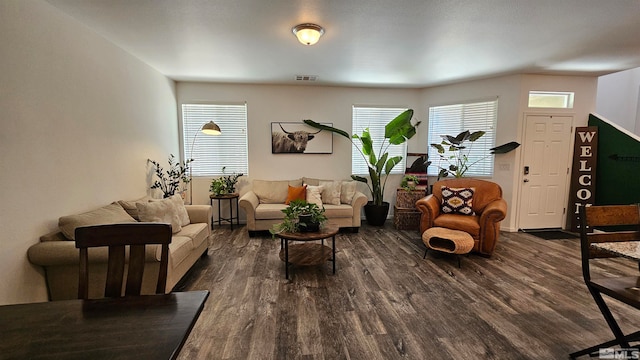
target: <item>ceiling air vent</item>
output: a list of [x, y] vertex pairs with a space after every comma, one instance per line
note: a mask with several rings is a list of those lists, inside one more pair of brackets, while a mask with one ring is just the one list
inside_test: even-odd
[[318, 77], [317, 75], [296, 75], [296, 81], [316, 81]]

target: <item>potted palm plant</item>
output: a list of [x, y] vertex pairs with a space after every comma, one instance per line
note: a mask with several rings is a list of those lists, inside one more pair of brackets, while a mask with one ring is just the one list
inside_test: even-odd
[[413, 109], [408, 109], [397, 116], [386, 125], [384, 139], [377, 152], [374, 149], [374, 145], [368, 128], [364, 129], [361, 135], [354, 134], [350, 136], [346, 131], [314, 122], [313, 120], [303, 120], [306, 124], [315, 128], [332, 132], [349, 139], [353, 143], [355, 139], [361, 142], [361, 149], [356, 146], [368, 165], [369, 179], [356, 175], [351, 175], [352, 179], [365, 183], [372, 194], [372, 199], [365, 207], [365, 216], [369, 225], [382, 226], [386, 220], [390, 204], [383, 199], [386, 182], [390, 171], [402, 160], [402, 156], [389, 157], [387, 150], [392, 145], [399, 145], [405, 142], [416, 134], [416, 129], [420, 122], [413, 125], [411, 121], [413, 114]]

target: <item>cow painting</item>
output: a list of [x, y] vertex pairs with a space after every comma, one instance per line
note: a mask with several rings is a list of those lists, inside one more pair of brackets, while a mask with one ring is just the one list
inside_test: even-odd
[[[317, 141], [319, 140], [314, 140], [322, 130], [313, 131], [313, 132], [304, 129], [316, 130], [304, 124], [290, 123], [272, 123], [272, 153], [276, 154], [283, 153], [303, 153], [307, 152], [307, 149], [311, 141]], [[327, 151], [318, 151], [316, 150], [312, 153], [327, 153]], [[327, 138], [320, 140], [326, 142]], [[329, 142], [331, 139], [329, 136]], [[327, 133], [330, 136], [331, 134]]]

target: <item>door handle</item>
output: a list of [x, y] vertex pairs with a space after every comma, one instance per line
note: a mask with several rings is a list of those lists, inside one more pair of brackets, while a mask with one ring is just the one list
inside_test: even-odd
[[529, 179], [526, 179], [526, 178], [522, 181], [526, 183], [529, 182]]

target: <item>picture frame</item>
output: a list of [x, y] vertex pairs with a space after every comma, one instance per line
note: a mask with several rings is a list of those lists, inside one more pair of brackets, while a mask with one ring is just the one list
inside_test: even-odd
[[[302, 122], [271, 122], [272, 154], [332, 154], [333, 150], [333, 136], [332, 132], [320, 130], [320, 131]], [[329, 126], [333, 126], [333, 123], [320, 123]]]

